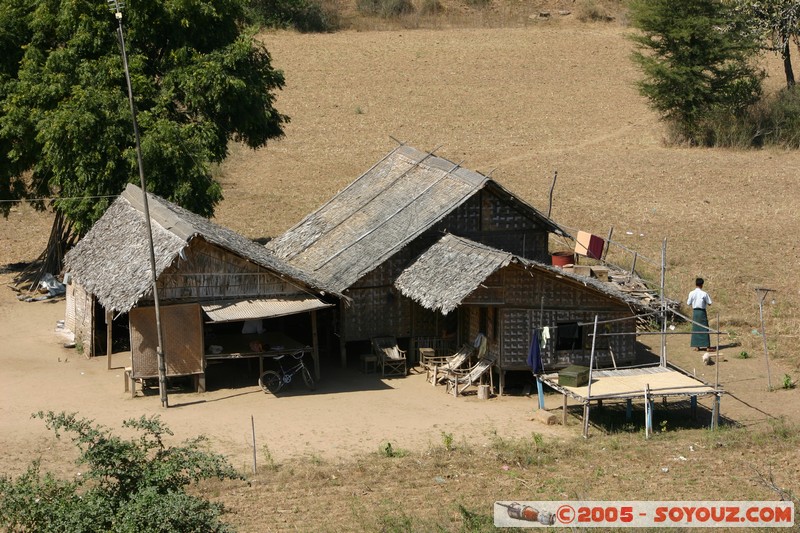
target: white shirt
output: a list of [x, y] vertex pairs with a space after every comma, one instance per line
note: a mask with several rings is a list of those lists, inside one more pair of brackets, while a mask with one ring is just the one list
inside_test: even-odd
[[710, 296], [704, 291], [698, 287], [689, 293], [687, 304], [694, 309], [706, 309], [707, 306], [712, 304]]

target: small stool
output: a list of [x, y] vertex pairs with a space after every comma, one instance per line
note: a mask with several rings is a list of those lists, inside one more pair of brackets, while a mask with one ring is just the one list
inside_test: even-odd
[[419, 358], [419, 362], [422, 366], [427, 368], [429, 361], [435, 357], [435, 349], [427, 347], [423, 347], [418, 349]]
[[362, 354], [360, 357], [361, 369], [363, 373], [377, 373], [377, 356], [373, 354]]

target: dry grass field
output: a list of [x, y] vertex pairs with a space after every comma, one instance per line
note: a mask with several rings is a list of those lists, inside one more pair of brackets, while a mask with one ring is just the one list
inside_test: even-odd
[[[665, 146], [663, 127], [633, 86], [638, 74], [628, 59], [631, 49], [622, 23], [582, 23], [567, 17], [522, 17], [510, 27], [441, 28], [425, 27], [305, 35], [273, 31], [262, 36], [277, 66], [285, 71], [287, 86], [278, 96], [278, 109], [292, 117], [284, 138], [256, 152], [237, 145], [218, 173], [225, 195], [215, 220], [254, 239], [278, 235], [359, 175], [395, 146], [395, 138], [490, 175], [530, 204], [546, 212], [553, 173], [558, 172], [551, 217], [564, 226], [605, 236], [613, 225], [615, 241], [644, 255], [638, 267], [656, 280], [662, 240], [667, 239], [667, 293], [683, 301], [697, 275], [703, 276], [729, 343], [721, 370], [722, 384], [743, 401], [723, 399], [723, 415], [745, 427], [728, 427], [716, 433], [681, 426], [680, 417], [670, 418], [660, 434], [647, 443], [635, 427], [581, 439], [575, 419], [567, 432], [534, 436], [549, 431], [530, 422], [528, 413], [519, 413], [519, 424], [529, 424], [531, 438], [520, 441], [491, 435], [478, 445], [466, 434], [446, 433], [425, 452], [414, 451], [393, 458], [376, 452], [279, 459], [247, 483], [210, 484], [202, 490], [231, 507], [230, 520], [243, 531], [487, 531], [492, 502], [498, 499], [777, 499], [759, 476], [800, 494], [798, 389], [767, 392], [761, 337], [752, 334], [759, 323], [755, 287], [768, 287], [776, 290], [765, 311], [774, 386], [780, 388], [784, 375], [800, 378], [800, 287], [800, 197], [797, 193], [800, 153], [778, 150], [732, 151]], [[0, 267], [34, 259], [46, 241], [50, 218], [20, 205], [0, 227]], [[669, 354], [687, 368], [700, 364], [684, 336], [669, 339]], [[769, 91], [783, 84], [777, 58], [765, 55]], [[628, 266], [631, 256], [616, 250], [611, 259]], [[736, 358], [744, 350], [751, 359]]]

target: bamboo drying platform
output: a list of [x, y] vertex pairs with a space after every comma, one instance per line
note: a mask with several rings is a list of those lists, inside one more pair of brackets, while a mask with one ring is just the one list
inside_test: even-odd
[[[629, 408], [633, 399], [641, 398], [645, 403], [645, 418], [646, 434], [652, 430], [653, 397], [686, 397], [691, 400], [692, 410], [696, 409], [697, 397], [711, 395], [715, 396], [711, 427], [716, 427], [718, 423], [720, 398], [724, 391], [695, 377], [679, 367], [668, 364], [664, 366], [654, 366], [599, 370], [593, 370], [590, 374], [590, 384], [580, 387], [559, 385], [557, 372], [538, 376], [539, 384], [545, 384], [564, 395], [564, 418], [566, 418], [566, 404], [569, 397], [584, 405], [583, 436], [588, 437], [589, 406], [591, 401], [601, 402], [605, 400], [627, 400]], [[544, 403], [542, 389], [539, 387], [539, 404], [541, 408]]]

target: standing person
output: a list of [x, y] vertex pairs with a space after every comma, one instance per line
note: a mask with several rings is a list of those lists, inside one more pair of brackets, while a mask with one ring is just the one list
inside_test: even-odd
[[708, 331], [708, 321], [706, 307], [712, 304], [710, 296], [703, 289], [704, 282], [703, 278], [696, 278], [696, 288], [690, 292], [687, 301], [687, 305], [691, 306], [693, 310], [692, 317], [693, 323], [692, 328], [691, 341], [690, 345], [695, 350], [707, 350], [710, 346], [710, 339]]

